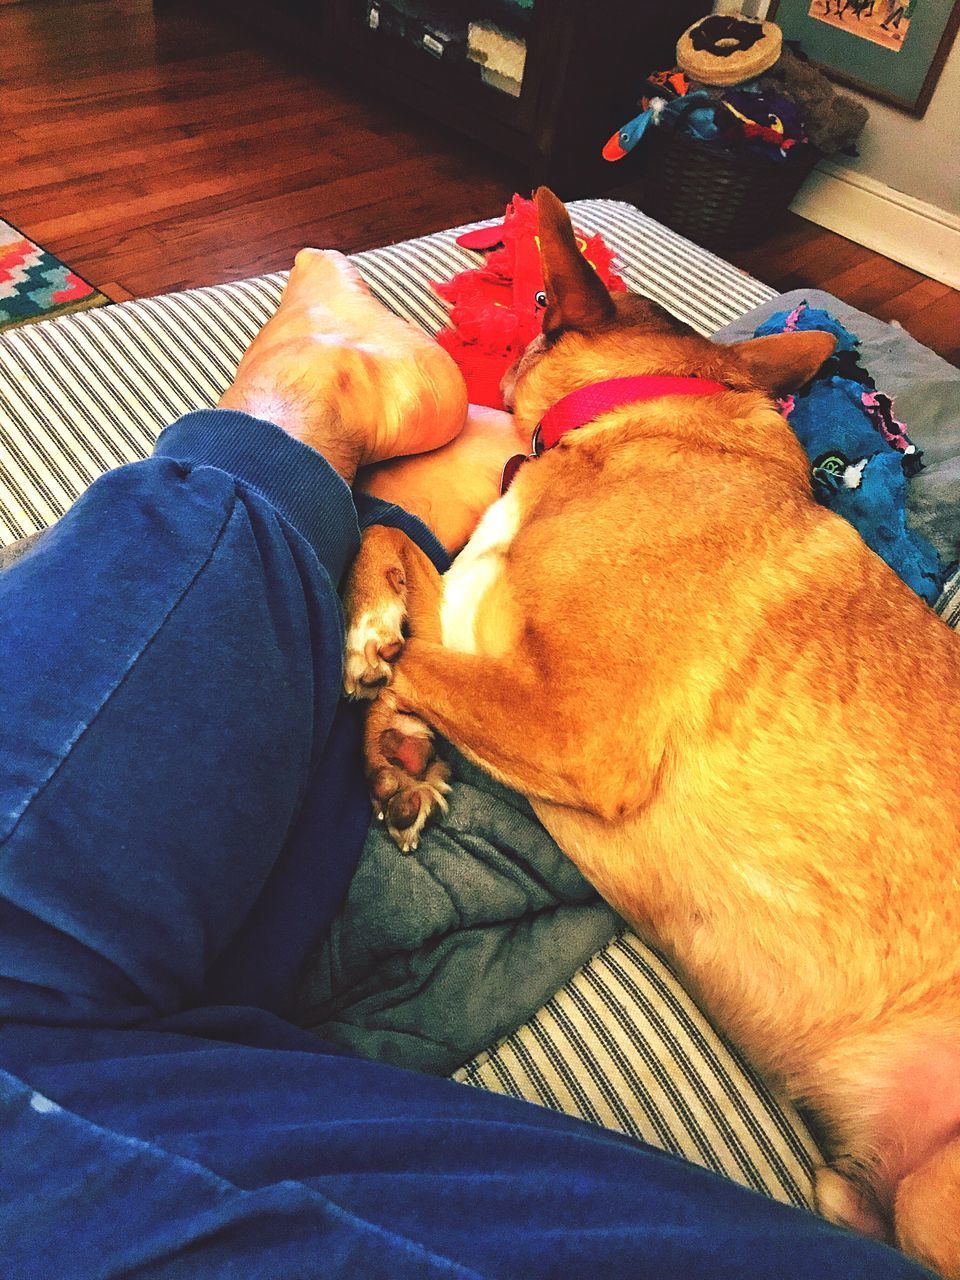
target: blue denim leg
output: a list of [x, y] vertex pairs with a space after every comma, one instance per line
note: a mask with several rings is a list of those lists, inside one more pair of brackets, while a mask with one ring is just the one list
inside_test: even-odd
[[270, 1042], [261, 1048], [143, 1029], [74, 1033], [48, 1028], [17, 1031], [15, 1054], [0, 1031], [0, 1053], [21, 1076], [0, 1076], [3, 1153], [0, 1159], [0, 1224], [5, 1280], [153, 1277], [171, 1280], [242, 1276], [246, 1280], [430, 1280], [434, 1277], [510, 1277], [519, 1280], [744, 1280], [916, 1280], [928, 1274], [900, 1255], [638, 1143], [544, 1110], [442, 1080], [331, 1054], [294, 1029], [272, 1035], [260, 1014], [245, 1027], [236, 1015], [223, 1034]]
[[[204, 458], [159, 456], [103, 476], [37, 545], [0, 579], [0, 1018], [120, 1026], [187, 1008], [199, 1001], [208, 976], [263, 898], [305, 866], [313, 870], [276, 926], [281, 950], [288, 950], [291, 927], [302, 948], [259, 994], [274, 1001], [335, 909], [355, 862], [369, 816], [358, 772], [356, 720], [339, 703], [342, 623], [334, 582], [360, 537], [349, 490], [318, 455], [272, 427], [234, 414], [210, 415], [232, 446], [241, 432], [264, 433], [326, 502], [334, 532], [313, 546], [267, 498]], [[306, 795], [318, 776], [330, 807], [306, 834], [297, 826]]]

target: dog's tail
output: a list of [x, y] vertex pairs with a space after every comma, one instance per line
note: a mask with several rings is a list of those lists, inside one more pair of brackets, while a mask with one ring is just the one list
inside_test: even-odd
[[904, 1252], [936, 1271], [948, 1280], [960, 1280], [960, 1137], [956, 1137], [937, 1150], [922, 1164], [902, 1180], [897, 1189], [894, 1211], [894, 1219], [897, 1242]]

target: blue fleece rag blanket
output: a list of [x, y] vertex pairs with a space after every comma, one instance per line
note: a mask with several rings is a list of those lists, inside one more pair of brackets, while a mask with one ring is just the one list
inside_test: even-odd
[[755, 329], [756, 337], [793, 330], [825, 330], [837, 336], [837, 349], [810, 384], [782, 402], [785, 414], [810, 459], [815, 498], [850, 521], [870, 547], [924, 600], [934, 605], [947, 577], [935, 547], [907, 525], [907, 483], [922, 467], [922, 456], [893, 415], [893, 401], [881, 391], [859, 361], [860, 340], [827, 310], [810, 307], [805, 300], [791, 309], [778, 311]]

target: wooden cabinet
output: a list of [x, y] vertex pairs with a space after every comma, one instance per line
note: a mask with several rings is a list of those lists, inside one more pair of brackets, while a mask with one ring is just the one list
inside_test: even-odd
[[[676, 39], [687, 25], [711, 9], [707, 0], [675, 0], [669, 5], [652, 0], [534, 0], [526, 34], [526, 64], [518, 98], [482, 83], [475, 67], [449, 55], [433, 56], [427, 49], [390, 32], [386, 23], [371, 20], [371, 0], [327, 0], [322, 21], [328, 65], [371, 90], [430, 116], [518, 162], [518, 181], [530, 186], [546, 181], [565, 199], [596, 194], [623, 184], [629, 177], [622, 167], [603, 162], [599, 151], [609, 135], [636, 112], [640, 86], [648, 71], [674, 65]], [[491, 11], [481, 0], [447, 0], [446, 10], [470, 19]], [[432, 1], [423, 8], [428, 13], [443, 7]], [[404, 7], [416, 11], [417, 0], [405, 0]]]

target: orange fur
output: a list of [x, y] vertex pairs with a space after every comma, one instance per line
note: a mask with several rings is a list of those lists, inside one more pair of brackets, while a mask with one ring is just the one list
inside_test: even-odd
[[[806, 458], [767, 393], [810, 377], [831, 347], [824, 335], [796, 335], [723, 349], [690, 334], [640, 298], [612, 299], [585, 275], [562, 205], [540, 191], [541, 239], [548, 290], [547, 333], [522, 362], [514, 394], [518, 427], [527, 431], [557, 399], [580, 385], [629, 374], [700, 374], [731, 388], [711, 398], [668, 398], [607, 413], [522, 470], [506, 498], [492, 506], [442, 584], [417, 560], [415, 600], [398, 578], [382, 574], [383, 558], [400, 554], [380, 530], [367, 537], [354, 582], [405, 615], [410, 636], [367, 730], [371, 773], [384, 766], [383, 735], [414, 711], [492, 773], [527, 794], [557, 842], [618, 910], [668, 951], [707, 1010], [755, 1062], [819, 1118], [833, 1165], [818, 1180], [820, 1208], [836, 1221], [890, 1238], [949, 1277], [960, 1277], [960, 789], [960, 642], [862, 542], [851, 526], [813, 502]], [[400, 844], [414, 844], [431, 805], [420, 780], [399, 770], [377, 793]]]

